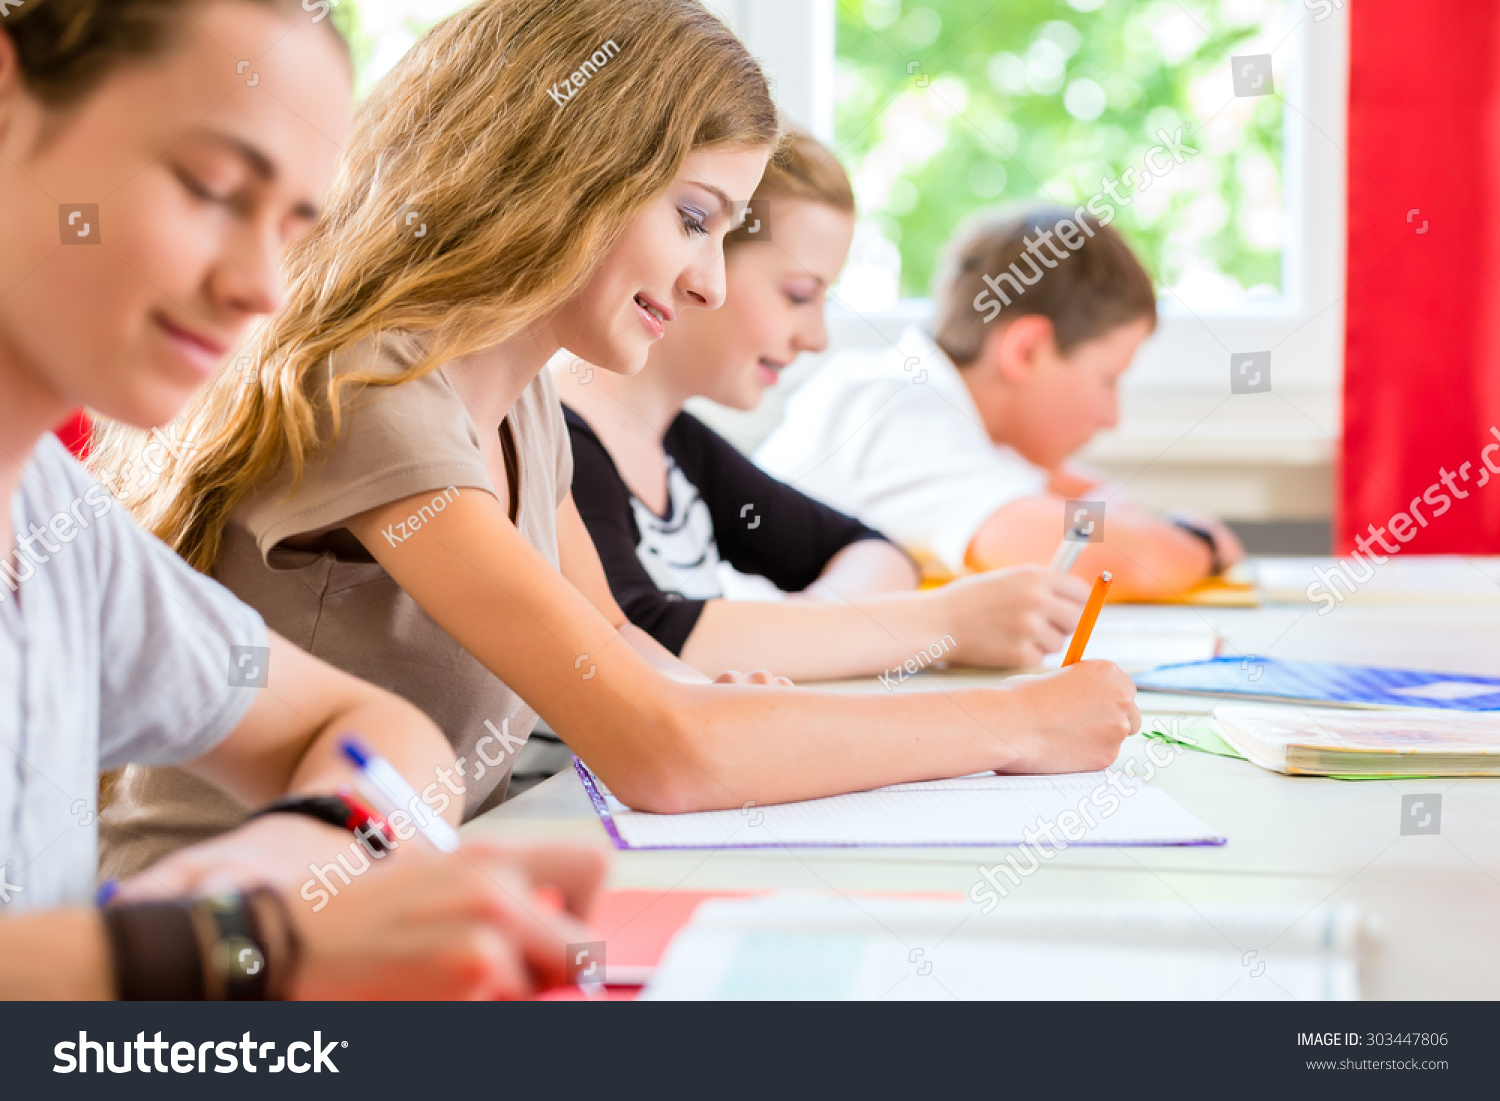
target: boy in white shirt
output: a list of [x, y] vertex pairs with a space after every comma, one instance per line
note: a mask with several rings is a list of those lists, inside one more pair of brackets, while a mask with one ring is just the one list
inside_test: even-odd
[[[1098, 431], [1118, 422], [1117, 382], [1157, 323], [1152, 280], [1118, 233], [1080, 212], [1042, 207], [1019, 215], [983, 216], [956, 235], [937, 285], [933, 336], [911, 328], [889, 352], [841, 354], [789, 399], [783, 421], [755, 454], [769, 473], [883, 531], [916, 555], [930, 578], [1049, 560], [1074, 522], [1096, 526], [1074, 569], [1085, 576], [1110, 569], [1119, 595], [1147, 600], [1176, 594], [1243, 558], [1243, 548], [1228, 527], [1215, 518], [1178, 511], [1160, 518], [1108, 488], [1100, 477], [1067, 461]], [[1071, 502], [1103, 502], [1082, 516]]]

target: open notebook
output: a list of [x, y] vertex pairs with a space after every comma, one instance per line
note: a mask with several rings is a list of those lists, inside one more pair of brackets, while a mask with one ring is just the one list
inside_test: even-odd
[[1258, 766], [1283, 773], [1313, 775], [1487, 776], [1500, 775], [1500, 714], [1464, 714], [1427, 710], [1329, 710], [1270, 705], [1224, 704], [1214, 709], [1214, 719], [1223, 738]]
[[872, 846], [1006, 846], [1027, 843], [1026, 831], [1048, 826], [1067, 846], [1222, 845], [1226, 839], [1180, 806], [1168, 794], [1115, 770], [1053, 776], [998, 776], [989, 773], [948, 780], [903, 784], [857, 793], [769, 806], [746, 805], [740, 809], [666, 815], [631, 810], [614, 797], [576, 757], [575, 768], [613, 842], [621, 849], [687, 849]]
[[1066, 903], [1008, 901], [986, 914], [968, 900], [857, 897], [787, 893], [747, 899], [706, 901], [671, 943], [643, 995], [649, 999], [920, 999], [1339, 1000], [1359, 998], [1358, 963], [1363, 920], [1353, 907], [1292, 904]]

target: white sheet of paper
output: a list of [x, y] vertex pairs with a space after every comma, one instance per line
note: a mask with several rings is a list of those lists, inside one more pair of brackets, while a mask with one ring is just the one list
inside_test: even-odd
[[1011, 900], [988, 915], [966, 900], [896, 899], [786, 893], [745, 900], [716, 900], [705, 903], [669, 947], [643, 996], [649, 999], [882, 999], [886, 1000], [1069, 999], [1333, 1000], [1358, 998], [1359, 913], [1354, 908], [1224, 904], [1032, 903]]
[[599, 785], [621, 837], [633, 848], [728, 848], [785, 845], [1018, 845], [1027, 840], [1026, 830], [1049, 825], [1063, 844], [1156, 845], [1218, 841], [1221, 835], [1181, 807], [1166, 793], [1112, 769], [1099, 772], [1048, 776], [997, 776], [992, 774], [892, 786], [865, 792], [763, 807], [750, 803], [740, 809], [668, 815], [630, 811]]
[[[1211, 626], [1199, 619], [1164, 622], [1149, 622], [1128, 618], [1101, 617], [1089, 641], [1085, 654], [1086, 658], [1112, 661], [1127, 671], [1148, 670], [1163, 665], [1207, 660], [1217, 656], [1221, 640]], [[1059, 651], [1044, 658], [1042, 664], [1044, 668], [1059, 668], [1064, 655]]]
[[1256, 584], [1268, 600], [1280, 603], [1318, 603], [1328, 599], [1321, 594], [1328, 590], [1338, 603], [1483, 602], [1500, 603], [1500, 558], [1490, 557], [1381, 555], [1389, 559], [1382, 564], [1360, 558], [1340, 566], [1345, 560], [1329, 557], [1258, 558], [1250, 564]]

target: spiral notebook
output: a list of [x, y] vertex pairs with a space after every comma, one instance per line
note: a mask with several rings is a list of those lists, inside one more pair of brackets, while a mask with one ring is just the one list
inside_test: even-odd
[[1036, 839], [1039, 827], [1049, 829], [1066, 846], [1222, 845], [1226, 839], [1160, 790], [1115, 770], [1048, 776], [999, 776], [989, 773], [953, 779], [895, 785], [864, 792], [768, 806], [749, 803], [737, 809], [666, 815], [634, 811], [616, 799], [580, 760], [574, 766], [609, 836], [620, 849], [691, 849], [888, 846], [1015, 846]]

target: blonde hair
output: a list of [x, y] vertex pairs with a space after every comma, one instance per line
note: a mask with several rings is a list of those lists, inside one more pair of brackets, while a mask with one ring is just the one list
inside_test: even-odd
[[[801, 199], [820, 203], [851, 216], [856, 210], [855, 196], [847, 173], [833, 153], [813, 136], [800, 128], [787, 126], [780, 145], [770, 160], [753, 200]], [[741, 227], [726, 238], [726, 248], [765, 239], [755, 237]]]
[[[337, 436], [341, 393], [350, 384], [398, 385], [461, 356], [504, 342], [580, 292], [634, 214], [668, 187], [690, 151], [711, 146], [775, 146], [779, 125], [765, 76], [725, 25], [692, 0], [481, 0], [435, 26], [374, 89], [358, 110], [351, 138], [317, 226], [288, 253], [286, 304], [230, 357], [255, 373], [226, 370], [188, 406], [180, 429], [192, 450], [169, 460], [164, 475], [126, 500], [141, 522], [201, 571], [213, 567], [228, 518], [248, 496], [290, 461], [294, 491], [309, 458], [320, 446], [316, 397], [327, 404]], [[336, 354], [395, 331], [423, 335], [423, 354], [410, 370], [384, 379]], [[96, 469], [121, 469], [146, 446], [143, 434], [111, 425], [93, 455]], [[589, 62], [562, 103], [550, 92]], [[418, 238], [404, 215], [414, 209], [427, 231]]]

